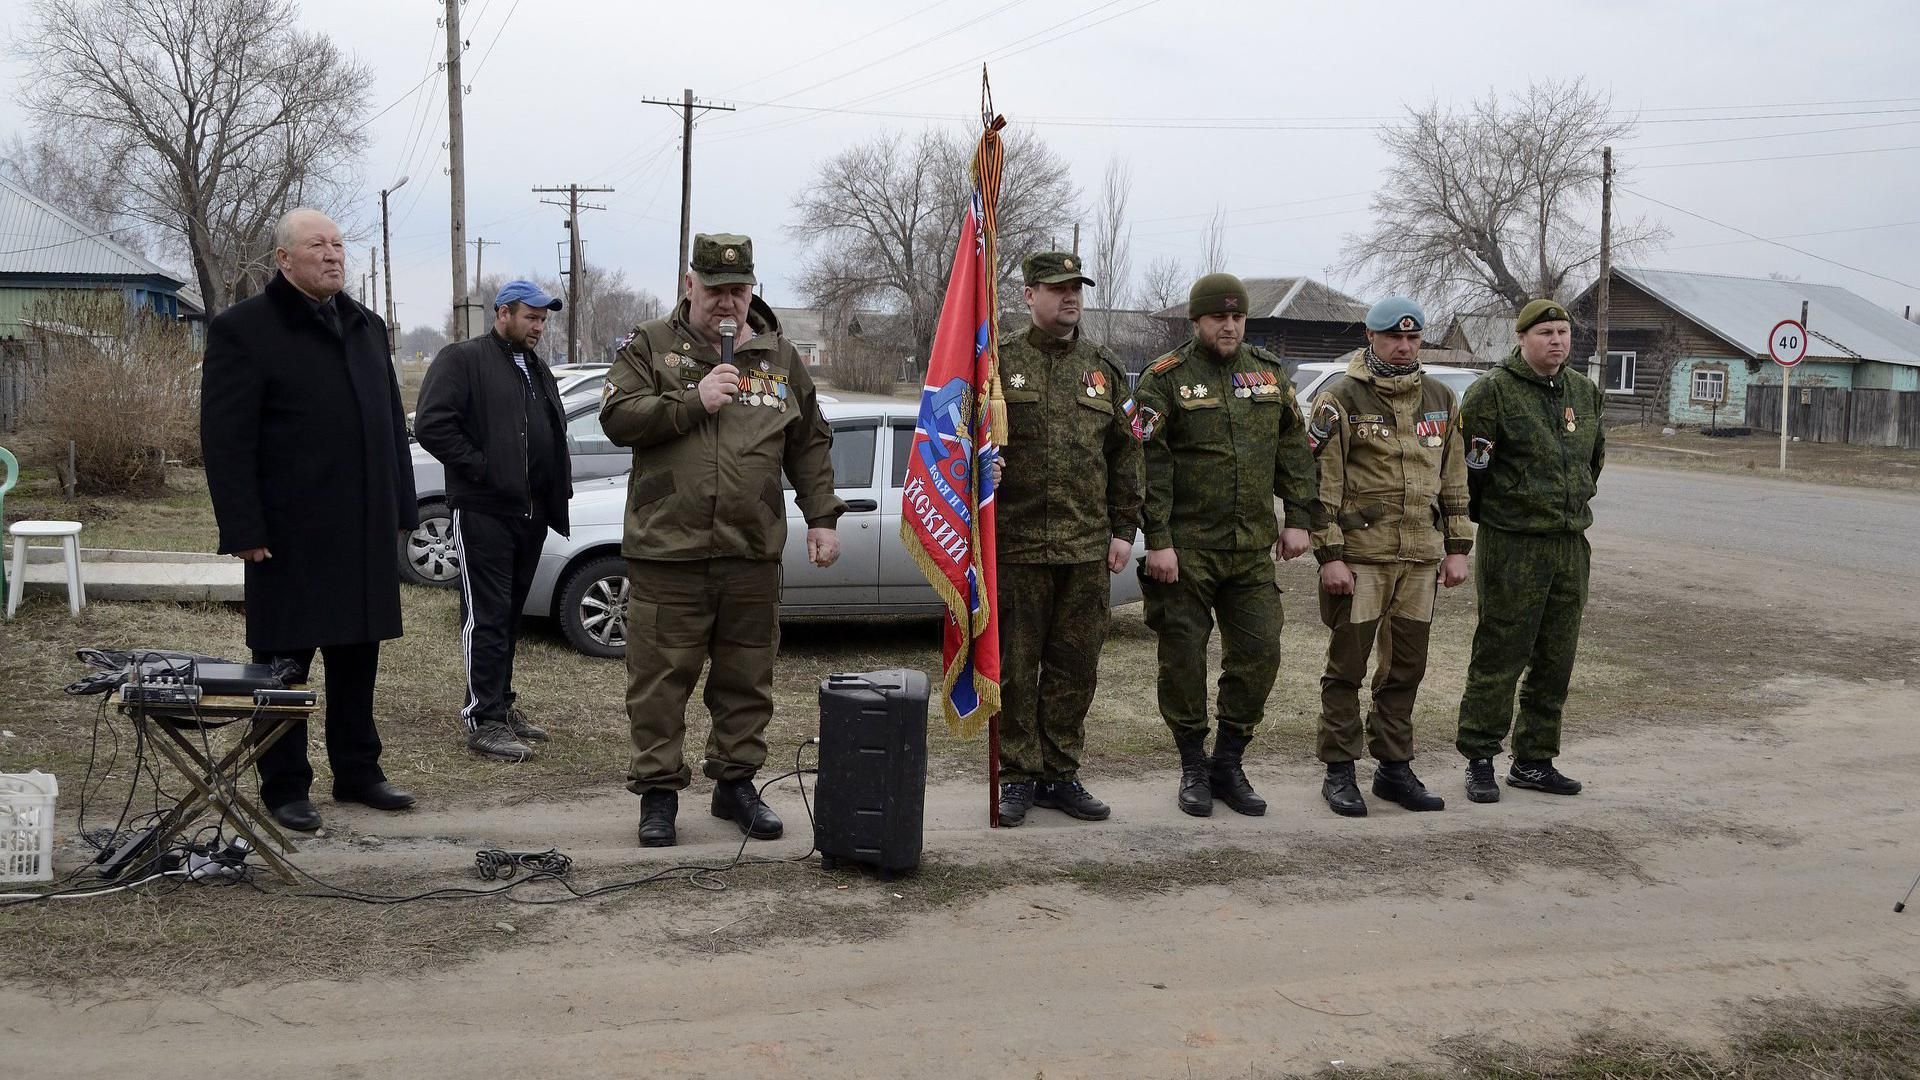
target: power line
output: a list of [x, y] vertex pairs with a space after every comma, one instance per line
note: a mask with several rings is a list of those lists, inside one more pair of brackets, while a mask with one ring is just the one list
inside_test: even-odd
[[[513, 4], [508, 10], [482, 57], [476, 64], [470, 78], [476, 77], [485, 64], [517, 9], [521, 0], [514, 0]], [[484, 7], [482, 13], [484, 16]]]
[[[1881, 231], [1907, 227], [1920, 226], [1920, 220], [1910, 221], [1868, 226], [1851, 227], [1794, 234], [1787, 234], [1764, 239], [1771, 241], [1819, 237], [1862, 232]], [[1751, 243], [1755, 240], [1743, 239], [1742, 240], [1724, 241], [1667, 247], [1667, 251], [1689, 250]]]
[[894, 21], [853, 39], [846, 41], [770, 73], [761, 76], [720, 93], [720, 97], [729, 97], [741, 90], [818, 61], [837, 52], [898, 26], [947, 3], [952, 0], [934, 0], [936, 1]]
[[1641, 151], [1710, 145], [1734, 142], [1753, 141], [1809, 135], [1879, 129], [1920, 124], [1920, 120], [1904, 120], [1872, 124], [1810, 129], [1713, 139], [1640, 146], [1636, 145], [1633, 149]]
[[1737, 164], [1851, 156], [1920, 149], [1920, 144], [1912, 145], [1851, 150], [1735, 159], [1719, 159], [1707, 161], [1664, 163], [1635, 166], [1639, 170], [1649, 170], [1714, 165]]
[[1742, 235], [1752, 240], [1765, 243], [1847, 270], [1906, 288], [1920, 290], [1918, 286], [1813, 253], [1804, 249], [1784, 243], [1779, 240], [1765, 237], [1647, 195], [1635, 188], [1623, 185], [1620, 189], [1641, 199]]

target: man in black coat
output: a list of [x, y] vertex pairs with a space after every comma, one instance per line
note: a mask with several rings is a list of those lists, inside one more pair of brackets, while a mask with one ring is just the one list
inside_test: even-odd
[[511, 678], [519, 623], [548, 529], [567, 535], [571, 477], [565, 418], [553, 373], [535, 350], [549, 315], [563, 304], [530, 281], [514, 280], [502, 287], [494, 302], [495, 322], [489, 333], [444, 347], [437, 355], [422, 384], [415, 427], [420, 444], [444, 464], [461, 576], [463, 654], [468, 678], [462, 714], [469, 749], [514, 762], [532, 756], [531, 742], [548, 740], [548, 733], [530, 722], [517, 704]]
[[[402, 635], [396, 539], [418, 523], [401, 399], [389, 357], [386, 324], [372, 312], [343, 294], [345, 250], [338, 226], [319, 211], [297, 208], [274, 227], [278, 272], [263, 293], [233, 305], [210, 321], [203, 365], [201, 433], [206, 473], [219, 529], [219, 551], [244, 560], [247, 640], [257, 663], [289, 658], [305, 677], [317, 648], [325, 658], [326, 740], [336, 800], [360, 802], [383, 810], [405, 809], [415, 798], [390, 784], [379, 766], [381, 746], [372, 711], [380, 641]], [[308, 794], [313, 777], [304, 722], [291, 729], [260, 761], [260, 798], [282, 825], [303, 832], [322, 824]]]

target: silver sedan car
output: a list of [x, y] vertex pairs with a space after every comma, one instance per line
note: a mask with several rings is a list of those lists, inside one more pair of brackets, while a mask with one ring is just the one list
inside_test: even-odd
[[[821, 570], [805, 558], [805, 527], [790, 490], [785, 498], [789, 537], [783, 554], [782, 616], [834, 616], [888, 614], [939, 614], [944, 608], [900, 540], [902, 488], [919, 408], [916, 400], [823, 401], [821, 409], [833, 428], [832, 460], [837, 492], [849, 508], [838, 524], [842, 553], [833, 566]], [[627, 490], [626, 476], [579, 482], [570, 505], [571, 537], [549, 532], [524, 613], [554, 619], [571, 645], [589, 655], [614, 658], [625, 653], [624, 614], [628, 596], [625, 562], [620, 554]], [[1131, 571], [1111, 576], [1111, 602], [1117, 606], [1140, 600], [1138, 577]], [[1144, 558], [1144, 537], [1135, 534], [1134, 559]]]

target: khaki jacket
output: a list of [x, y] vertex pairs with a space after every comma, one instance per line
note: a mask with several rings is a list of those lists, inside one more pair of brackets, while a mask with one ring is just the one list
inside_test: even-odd
[[833, 527], [846, 506], [834, 495], [829, 427], [819, 411], [815, 389], [795, 348], [782, 335], [772, 310], [755, 297], [747, 318], [755, 336], [735, 347], [735, 366], [754, 380], [752, 392], [710, 414], [700, 402], [697, 384], [720, 360], [719, 351], [688, 329], [688, 304], [684, 300], [669, 318], [641, 324], [618, 352], [604, 388], [600, 419], [609, 440], [634, 449], [621, 553], [627, 558], [672, 561], [724, 558], [779, 561], [787, 531], [781, 473], [789, 477], [808, 527]]
[[1318, 458], [1319, 494], [1311, 532], [1315, 556], [1322, 564], [1336, 560], [1361, 563], [1438, 563], [1444, 555], [1468, 553], [1474, 531], [1468, 517], [1468, 480], [1457, 405], [1452, 391], [1437, 379], [1425, 379], [1420, 372], [1394, 377], [1377, 376], [1367, 367], [1363, 350], [1350, 354], [1347, 370], [1318, 393], [1309, 411], [1308, 436]]

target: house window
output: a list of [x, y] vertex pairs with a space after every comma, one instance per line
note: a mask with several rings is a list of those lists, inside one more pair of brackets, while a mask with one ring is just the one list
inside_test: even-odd
[[1604, 388], [1607, 393], [1634, 394], [1637, 358], [1637, 354], [1633, 352], [1609, 352], [1607, 355]]
[[1724, 403], [1726, 399], [1726, 370], [1720, 367], [1700, 367], [1692, 372], [1691, 400], [1696, 403], [1711, 405]]

